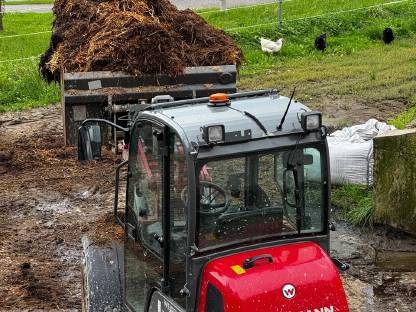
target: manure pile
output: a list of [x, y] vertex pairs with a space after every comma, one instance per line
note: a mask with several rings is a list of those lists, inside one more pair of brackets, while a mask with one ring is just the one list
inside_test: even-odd
[[167, 0], [55, 0], [53, 11], [55, 16], [50, 46], [42, 56], [39, 64], [41, 73], [48, 82], [59, 81], [59, 73], [61, 68], [68, 72], [104, 71], [122, 71], [138, 76], [145, 74], [167, 74], [174, 77], [183, 72], [184, 68], [190, 66], [200, 66], [240, 64], [243, 58], [242, 52], [235, 42], [221, 30], [216, 29], [211, 26], [201, 17], [190, 10], [179, 10]]

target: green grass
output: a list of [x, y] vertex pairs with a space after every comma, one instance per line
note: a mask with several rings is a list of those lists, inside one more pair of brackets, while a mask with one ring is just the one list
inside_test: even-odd
[[[268, 5], [256, 6], [245, 8], [239, 8], [227, 11], [199, 12], [203, 17], [212, 24], [220, 28], [227, 29], [250, 26], [257, 24], [263, 24], [276, 22], [277, 16], [277, 4], [272, 4]], [[337, 0], [326, 1], [320, 0], [295, 0], [288, 2], [283, 2], [283, 7], [284, 19], [288, 20], [324, 14], [331, 12], [342, 11], [371, 6], [392, 1], [388, 0], [349, 0], [351, 1]]]
[[[361, 116], [352, 115], [351, 111], [361, 111], [369, 117], [394, 117], [413, 104], [416, 91], [416, 64], [416, 52], [416, 39], [406, 39], [396, 42], [390, 46], [386, 46], [380, 43], [375, 43], [369, 48], [346, 55], [319, 55], [313, 54], [307, 57], [290, 59], [276, 67], [253, 73], [242, 72], [240, 87], [245, 89], [260, 88], [276, 88], [289, 95], [294, 86], [297, 86], [297, 98], [304, 103], [313, 108], [322, 111], [327, 120], [328, 125], [334, 120], [345, 118], [342, 125], [348, 125]], [[406, 114], [407, 120], [399, 119], [406, 124], [411, 120], [410, 114]], [[409, 112], [415, 114], [416, 108]], [[393, 122], [397, 127], [397, 123]]]
[[403, 129], [413, 121], [416, 121], [416, 95], [411, 97], [411, 105], [409, 109], [403, 112], [396, 117], [396, 118], [389, 120], [389, 123], [393, 125], [397, 128], [399, 129]]
[[[240, 88], [246, 89], [261, 88], [277, 88], [287, 95], [297, 86], [297, 98], [311, 107], [322, 111], [327, 118], [336, 120], [340, 110], [345, 117], [345, 123], [352, 122], [349, 111], [359, 104], [368, 118], [373, 117], [384, 119], [393, 117], [412, 105], [412, 97], [416, 92], [416, 52], [416, 2], [391, 5], [378, 8], [322, 18], [305, 20], [286, 24], [282, 34], [278, 34], [274, 26], [268, 26], [240, 31], [232, 34], [245, 51], [246, 61], [241, 70]], [[274, 39], [280, 37], [285, 38], [285, 44], [281, 52], [275, 55], [269, 55], [262, 52], [258, 40], [261, 36]], [[313, 45], [315, 36], [324, 32], [328, 34], [328, 49], [323, 53], [315, 50]], [[383, 29], [388, 26], [393, 27], [397, 38], [392, 45], [384, 45], [380, 39]], [[341, 102], [339, 110], [333, 110], [333, 104], [326, 108], [328, 102]]]
[[[300, 20], [286, 23], [282, 32], [278, 33], [275, 25], [268, 25], [261, 27], [242, 29], [237, 32], [231, 30], [230, 34], [241, 44], [246, 56], [246, 62], [242, 69], [244, 73], [254, 73], [281, 65], [289, 59], [311, 57], [319, 58], [321, 53], [315, 50], [313, 46], [314, 38], [321, 33], [328, 33], [328, 48], [324, 55], [348, 55], [370, 47], [379, 42], [384, 28], [390, 26], [394, 28], [398, 40], [414, 37], [416, 30], [416, 22], [414, 18], [416, 11], [416, 2], [407, 3], [399, 4], [365, 10], [313, 19]], [[268, 38], [275, 39], [282, 36], [286, 41], [282, 52], [273, 56], [267, 55], [262, 52], [259, 45], [259, 40], [262, 36]], [[230, 22], [226, 19], [220, 19], [213, 24], [220, 25]], [[242, 23], [251, 24], [251, 22], [243, 21]]]
[[343, 186], [334, 186], [332, 192], [332, 205], [338, 208], [340, 208], [345, 218], [354, 225], [361, 226], [372, 227], [374, 218], [373, 199], [372, 190], [367, 188], [368, 187], [353, 185], [347, 185]]
[[42, 79], [37, 72], [38, 62], [37, 60], [29, 60], [24, 62], [5, 64], [0, 64], [0, 112], [15, 110], [20, 110], [44, 106], [47, 104], [55, 103], [59, 101], [59, 89], [55, 84], [47, 85]]
[[33, 56], [37, 56], [41, 54], [45, 51], [48, 46], [48, 42], [52, 33], [44, 33], [33, 36], [14, 37], [2, 38], [0, 36], [0, 60], [8, 60], [13, 59], [24, 58]]
[[4, 18], [4, 30], [0, 35], [0, 112], [15, 110], [20, 110], [47, 105], [59, 101], [59, 88], [55, 84], [51, 85], [47, 85], [41, 78], [38, 73], [38, 59], [24, 60], [20, 61], [8, 62], [10, 60], [37, 56], [44, 52], [49, 43], [50, 33], [42, 34], [31, 36], [9, 37], [11, 36], [30, 33], [47, 31], [51, 29], [52, 13], [44, 14], [24, 13], [26, 14], [6, 14]]
[[3, 18], [4, 30], [0, 33], [0, 37], [19, 34], [24, 34], [38, 32], [47, 31], [51, 30], [52, 24], [52, 13], [41, 13], [43, 14], [35, 13], [6, 13]]

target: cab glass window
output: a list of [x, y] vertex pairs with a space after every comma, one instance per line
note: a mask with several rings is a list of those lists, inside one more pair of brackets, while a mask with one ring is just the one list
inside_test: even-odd
[[173, 290], [173, 298], [178, 304], [185, 308], [186, 302], [186, 298], [179, 293], [180, 289], [186, 284], [186, 274], [185, 270], [187, 238], [187, 224], [186, 219], [188, 207], [187, 203], [188, 193], [188, 171], [186, 163], [185, 152], [184, 147], [178, 136], [174, 135], [171, 140], [170, 155], [170, 176], [171, 180], [170, 195], [171, 224], [170, 255], [170, 272], [172, 276]]
[[[155, 133], [161, 131], [158, 127], [153, 124], [142, 122], [135, 130], [131, 144], [130, 161], [129, 199], [128, 206], [133, 215], [132, 220], [137, 220], [140, 238], [144, 246], [128, 240], [125, 246], [125, 295], [128, 306], [135, 311], [144, 311], [146, 298], [152, 287], [161, 280], [163, 267], [161, 259], [162, 251], [162, 245], [156, 240], [163, 237], [162, 227], [163, 171], [163, 161], [160, 144]], [[186, 258], [187, 230], [186, 216], [188, 207], [186, 201], [188, 197], [188, 174], [184, 146], [177, 135], [172, 135], [170, 143], [170, 203], [171, 215], [170, 268], [172, 287], [172, 297], [180, 306], [185, 307], [185, 298], [179, 292], [186, 282], [185, 262]], [[147, 252], [149, 248], [152, 252]]]
[[[324, 190], [321, 163], [321, 155], [320, 151], [314, 148], [306, 148], [302, 150], [280, 153], [276, 158], [275, 169], [276, 181], [285, 194], [286, 198], [284, 205], [285, 214], [292, 224], [296, 224], [297, 216], [299, 216], [301, 223], [301, 233], [308, 233], [321, 232], [324, 230], [323, 223], [324, 217], [323, 194]], [[297, 193], [299, 198], [295, 197]]]
[[162, 237], [162, 160], [158, 139], [154, 132], [159, 130], [153, 125], [147, 123], [142, 125], [137, 130], [138, 132], [137, 141], [133, 143], [137, 145], [137, 153], [130, 156], [134, 158], [135, 169], [132, 173], [131, 185], [129, 186], [133, 188], [133, 209], [138, 219], [140, 234], [143, 244], [158, 254], [161, 254], [161, 245], [157, 240], [158, 237]]
[[243, 241], [252, 241], [277, 236], [291, 236], [306, 233], [322, 232], [323, 227], [324, 210], [320, 151], [313, 148], [275, 152], [264, 154], [257, 154], [244, 157], [209, 161], [202, 166], [199, 175], [199, 198], [198, 221], [199, 227], [197, 240], [199, 248], [203, 248]]
[[303, 154], [311, 156], [311, 161], [303, 166], [304, 176], [304, 206], [305, 210], [304, 217], [304, 221], [302, 227], [302, 232], [307, 233], [320, 232], [324, 230], [323, 224], [324, 218], [323, 210], [324, 208], [322, 199], [324, 190], [321, 166], [321, 154], [316, 148], [306, 148]]

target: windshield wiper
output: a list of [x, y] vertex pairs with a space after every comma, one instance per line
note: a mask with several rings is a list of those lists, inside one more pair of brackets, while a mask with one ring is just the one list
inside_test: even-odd
[[258, 118], [252, 114], [246, 111], [242, 111], [238, 109], [231, 107], [230, 108], [243, 114], [253, 120], [257, 125], [265, 134], [266, 135], [268, 135], [268, 131]]
[[253, 120], [265, 134], [266, 135], [268, 135], [268, 131], [267, 130], [257, 117], [256, 117], [250, 113], [246, 111], [244, 111], [244, 114]]

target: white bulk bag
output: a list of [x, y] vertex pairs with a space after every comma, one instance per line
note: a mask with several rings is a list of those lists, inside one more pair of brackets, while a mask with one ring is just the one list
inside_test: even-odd
[[331, 179], [333, 184], [351, 184], [370, 185], [373, 181], [373, 139], [379, 134], [395, 129], [395, 127], [387, 125], [386, 123], [380, 122], [375, 119], [369, 119], [366, 123], [342, 129], [334, 132], [328, 137], [328, 141], [330, 160]]

